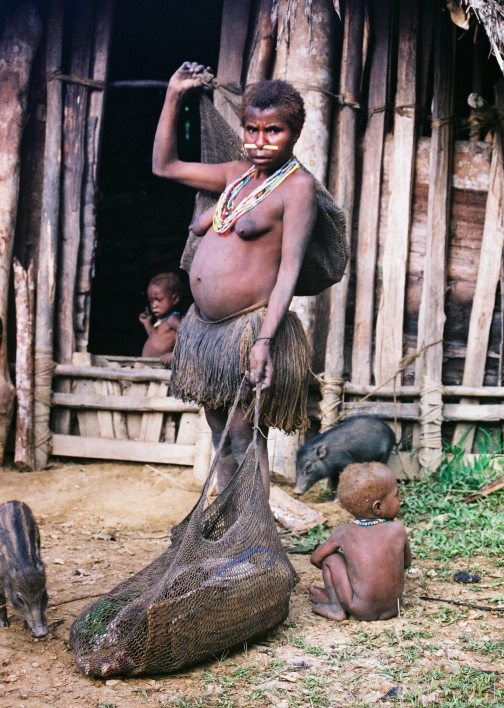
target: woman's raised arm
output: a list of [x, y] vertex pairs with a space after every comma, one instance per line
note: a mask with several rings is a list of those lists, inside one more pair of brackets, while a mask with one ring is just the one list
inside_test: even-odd
[[213, 165], [198, 163], [184, 162], [179, 159], [177, 147], [177, 124], [181, 106], [186, 93], [197, 86], [199, 77], [205, 70], [205, 66], [195, 63], [186, 62], [174, 73], [169, 82], [164, 105], [158, 125], [154, 142], [152, 168], [155, 175], [171, 179], [195, 188], [215, 192], [223, 192], [229, 180], [229, 173], [235, 163], [225, 163]]

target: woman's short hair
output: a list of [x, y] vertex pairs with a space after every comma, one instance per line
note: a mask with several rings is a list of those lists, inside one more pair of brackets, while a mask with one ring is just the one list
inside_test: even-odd
[[298, 91], [289, 83], [281, 80], [263, 80], [249, 87], [243, 96], [240, 114], [243, 124], [247, 110], [252, 107], [262, 110], [269, 108], [278, 108], [281, 112], [284, 119], [290, 126], [295, 134], [299, 134], [303, 126], [305, 119], [305, 111], [303, 99]]

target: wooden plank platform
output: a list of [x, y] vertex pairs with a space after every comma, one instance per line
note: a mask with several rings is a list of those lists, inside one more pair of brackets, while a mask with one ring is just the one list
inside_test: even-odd
[[52, 439], [52, 454], [58, 456], [118, 460], [164, 464], [170, 464], [193, 467], [196, 447], [192, 445], [184, 445], [153, 442], [142, 442], [130, 440], [122, 440], [98, 438], [87, 438], [71, 435], [53, 434]]

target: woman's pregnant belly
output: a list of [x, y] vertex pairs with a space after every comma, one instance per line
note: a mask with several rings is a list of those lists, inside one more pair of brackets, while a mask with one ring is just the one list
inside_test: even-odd
[[191, 291], [197, 305], [203, 314], [211, 320], [222, 319], [254, 305], [269, 298], [276, 282], [280, 259], [280, 245], [269, 235], [254, 241], [243, 241], [233, 232], [226, 236], [219, 236], [211, 229], [203, 238], [197, 250], [191, 267], [190, 276]]

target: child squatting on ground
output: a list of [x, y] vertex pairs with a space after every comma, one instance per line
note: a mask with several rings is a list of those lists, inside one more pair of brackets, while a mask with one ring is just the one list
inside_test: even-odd
[[361, 621], [385, 620], [397, 616], [404, 586], [404, 570], [411, 565], [411, 554], [405, 527], [400, 521], [393, 521], [400, 509], [398, 486], [394, 475], [384, 464], [375, 462], [349, 464], [341, 474], [338, 487], [338, 498], [342, 506], [354, 515], [355, 519], [336, 528], [328, 539], [311, 555], [311, 563], [322, 570], [325, 590], [314, 585], [307, 585], [311, 601], [315, 603], [313, 612], [335, 621], [344, 621], [349, 614]]
[[139, 317], [147, 332], [148, 338], [144, 345], [142, 353], [142, 357], [159, 357], [166, 366], [171, 364], [177, 333], [181, 319], [181, 314], [176, 310], [182, 295], [182, 285], [178, 276], [172, 272], [160, 274], [151, 279], [147, 292], [149, 306]]

